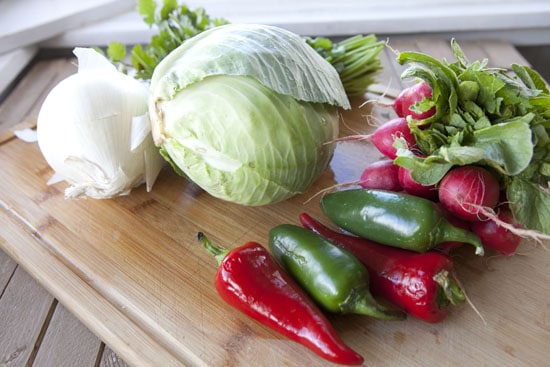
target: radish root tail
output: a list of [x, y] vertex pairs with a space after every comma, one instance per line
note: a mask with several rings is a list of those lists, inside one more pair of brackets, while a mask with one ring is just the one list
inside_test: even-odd
[[351, 186], [358, 184], [359, 184], [359, 180], [355, 182], [347, 182], [333, 185], [323, 189], [314, 194], [303, 203], [304, 205], [308, 203], [316, 197], [320, 195], [323, 195], [339, 188]]
[[547, 241], [550, 240], [550, 235], [545, 234], [535, 230], [526, 229], [517, 227], [509, 223], [504, 221], [499, 218], [494, 210], [490, 208], [486, 207], [479, 207], [479, 213], [503, 228], [520, 237], [534, 240], [546, 250], [549, 249], [544, 245], [543, 241]]
[[[386, 85], [380, 85], [378, 84], [369, 86], [369, 91], [370, 93], [379, 95], [379, 97], [375, 99], [370, 99], [362, 103], [358, 108], [362, 108], [369, 104], [374, 103], [379, 106], [386, 107], [393, 107], [393, 100], [395, 100], [399, 93], [399, 92], [392, 88], [391, 89], [392, 77]], [[392, 101], [387, 103], [382, 101], [384, 98]], [[380, 88], [375, 88], [378, 86]]]
[[471, 300], [464, 288], [459, 279], [456, 275], [454, 271], [452, 271], [452, 274], [456, 281], [458, 285], [462, 290], [463, 293], [466, 301], [474, 311], [480, 318], [484, 324], [486, 326], [487, 326], [487, 322], [481, 313], [474, 304]]
[[349, 141], [349, 140], [353, 141], [357, 141], [366, 140], [370, 139], [371, 135], [372, 134], [367, 134], [369, 135], [351, 135], [342, 137], [332, 140], [322, 143], [325, 145], [331, 144], [342, 141]]

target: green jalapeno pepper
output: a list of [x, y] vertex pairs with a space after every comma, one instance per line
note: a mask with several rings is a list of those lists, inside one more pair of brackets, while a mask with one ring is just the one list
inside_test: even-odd
[[369, 273], [365, 266], [350, 252], [337, 246], [321, 236], [301, 227], [289, 224], [282, 224], [272, 229], [269, 234], [269, 245], [272, 253], [277, 260], [285, 269], [318, 304], [328, 311], [336, 313], [354, 313], [367, 315], [377, 318], [389, 320], [405, 319], [405, 314], [401, 311], [387, 308], [376, 301], [370, 292], [369, 285]]
[[326, 215], [338, 226], [358, 236], [383, 244], [424, 253], [442, 242], [455, 241], [471, 244], [476, 247], [476, 254], [481, 256], [485, 253], [482, 244], [478, 236], [471, 232], [457, 227], [448, 222], [433, 202], [427, 199], [406, 194], [382, 190], [364, 189], [353, 189], [327, 194], [321, 200], [321, 206]]

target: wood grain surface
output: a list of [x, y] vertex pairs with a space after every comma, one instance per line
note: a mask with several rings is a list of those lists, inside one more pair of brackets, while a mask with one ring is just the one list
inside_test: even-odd
[[[266, 244], [268, 230], [281, 223], [298, 223], [298, 214], [306, 211], [327, 224], [316, 199], [306, 202], [316, 192], [333, 184], [355, 180], [367, 164], [382, 158], [368, 142], [339, 142], [330, 166], [308, 192], [282, 203], [260, 207], [244, 207], [213, 198], [166, 167], [149, 194], [140, 186], [127, 196], [106, 200], [64, 200], [64, 183], [45, 185], [52, 173], [35, 143], [26, 143], [17, 139], [9, 139], [0, 144], [0, 223], [0, 247], [131, 366], [280, 366], [331, 365], [301, 346], [282, 337], [229, 307], [218, 296], [212, 284], [217, 263], [195, 240], [196, 232], [202, 231], [219, 244], [232, 248], [251, 240]], [[447, 319], [439, 324], [429, 324], [410, 318], [404, 321], [382, 321], [355, 315], [330, 316], [338, 332], [349, 345], [363, 354], [367, 366], [495, 366], [544, 366], [550, 358], [550, 252], [539, 246], [524, 242], [515, 257], [501, 257], [491, 252], [483, 258], [476, 257], [468, 246], [454, 255], [457, 273], [478, 313], [468, 305], [452, 309]], [[393, 116], [391, 109], [360, 100], [352, 100], [353, 109], [342, 113], [340, 134], [366, 133]], [[513, 62], [525, 62], [509, 44], [497, 42], [467, 42], [462, 45], [471, 58], [488, 57], [494, 66], [506, 66]], [[392, 47], [401, 51], [415, 49], [443, 57], [451, 55], [448, 43], [442, 40], [390, 42]], [[400, 70], [389, 47], [383, 56], [384, 68], [379, 85], [389, 89], [400, 89], [405, 83], [399, 79]], [[39, 106], [31, 103], [27, 110], [36, 111]]]

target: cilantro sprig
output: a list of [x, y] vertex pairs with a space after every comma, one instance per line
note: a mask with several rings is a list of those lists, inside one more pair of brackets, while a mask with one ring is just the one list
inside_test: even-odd
[[[184, 5], [180, 5], [177, 0], [163, 0], [163, 6], [159, 8], [155, 0], [137, 0], [137, 11], [149, 27], [156, 28], [157, 33], [152, 36], [148, 44], [144, 47], [140, 44], [134, 45], [131, 50], [131, 65], [136, 71], [135, 77], [139, 79], [150, 79], [155, 68], [162, 59], [186, 40], [209, 29], [230, 23], [222, 18], [211, 18], [203, 8], [191, 9]], [[116, 64], [125, 68], [123, 61], [126, 56], [126, 46], [119, 42], [111, 42], [107, 49], [107, 56]]]
[[[211, 18], [203, 8], [191, 9], [184, 4], [179, 4], [177, 0], [164, 0], [160, 8], [155, 0], [137, 0], [137, 10], [147, 25], [157, 31], [151, 38], [148, 44], [144, 46], [139, 44], [132, 47], [130, 54], [131, 63], [126, 65], [127, 50], [125, 45], [119, 42], [110, 42], [107, 48], [107, 55], [114, 64], [120, 69], [126, 71], [130, 68], [134, 70], [136, 78], [145, 80], [150, 79], [155, 68], [162, 59], [188, 39], [197, 35], [209, 29], [230, 23], [225, 18]], [[375, 35], [357, 35], [338, 42], [334, 42], [327, 38], [321, 37], [313, 38], [305, 37], [304, 40], [320, 54], [326, 60], [333, 65], [339, 74], [345, 90], [349, 96], [363, 95], [375, 81], [376, 76], [382, 67], [379, 55], [384, 47], [384, 42], [378, 41]]]

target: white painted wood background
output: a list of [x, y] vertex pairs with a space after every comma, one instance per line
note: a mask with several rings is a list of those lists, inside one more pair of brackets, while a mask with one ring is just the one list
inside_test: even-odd
[[[190, 8], [203, 7], [212, 16], [223, 17], [233, 22], [261, 23], [281, 26], [303, 35], [324, 35], [333, 36], [363, 33], [372, 33], [388, 35], [399, 35], [434, 33], [474, 33], [478, 35], [488, 32], [510, 38], [513, 32], [517, 32], [513, 39], [514, 43], [532, 43], [549, 42], [548, 33], [550, 29], [550, 0], [350, 0], [284, 0], [272, 1], [250, 0], [183, 0]], [[122, 42], [137, 43], [147, 41], [150, 32], [133, 9], [121, 15], [111, 14], [107, 20], [87, 27], [80, 27], [70, 32], [64, 32], [60, 36], [45, 42], [52, 47], [70, 47], [79, 43], [102, 44], [117, 36]], [[108, 0], [88, 0], [86, 1], [108, 2]]]
[[[241, 0], [183, 0], [190, 8], [203, 7], [212, 16], [225, 18], [232, 22], [262, 23], [281, 26], [302, 35], [341, 36], [363, 33], [374, 33], [382, 37], [405, 38], [424, 36], [451, 37], [470, 39], [502, 39], [517, 45], [529, 45], [550, 44], [550, 0], [337, 0], [281, 0], [275, 1]], [[114, 40], [130, 44], [143, 43], [149, 40], [152, 31], [143, 22], [135, 10], [136, 0], [1, 0], [0, 5], [0, 94], [40, 48], [72, 48], [76, 46], [102, 46]]]

